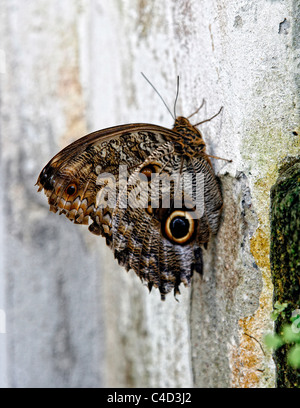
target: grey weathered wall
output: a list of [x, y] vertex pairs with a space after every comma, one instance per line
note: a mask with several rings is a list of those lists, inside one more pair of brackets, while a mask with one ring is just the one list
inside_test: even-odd
[[[273, 307], [269, 260], [269, 190], [276, 180], [280, 161], [287, 155], [294, 155], [299, 149], [299, 138], [293, 133], [299, 124], [299, 39], [297, 24], [299, 17], [299, 1], [241, 0], [235, 2], [223, 0], [140, 1], [136, 0], [92, 1], [0, 0], [0, 48], [5, 56], [5, 67], [0, 74], [0, 144], [1, 148], [0, 253], [0, 308], [6, 312], [6, 334], [0, 334], [0, 380], [2, 386], [71, 386], [272, 387], [275, 383], [275, 369], [270, 353], [261, 349], [263, 333], [273, 328], [268, 315]], [[155, 291], [149, 295], [136, 276], [117, 266], [101, 238], [94, 237], [83, 227], [74, 226], [68, 220], [48, 212], [46, 198], [36, 192], [34, 184], [43, 165], [63, 146], [90, 131], [121, 123], [146, 122], [172, 127], [172, 118], [140, 74], [140, 70], [146, 74], [172, 107], [176, 89], [176, 75], [180, 74], [180, 92], [176, 113], [188, 116], [205, 97], [206, 105], [195, 120], [207, 118], [224, 106], [221, 116], [201, 127], [210, 153], [234, 160], [231, 164], [214, 160], [214, 166], [222, 181], [224, 200], [224, 212], [219, 234], [210, 244], [204, 256], [205, 266], [203, 279], [196, 275], [191, 289], [182, 288], [179, 303], [170, 294], [163, 304]]]

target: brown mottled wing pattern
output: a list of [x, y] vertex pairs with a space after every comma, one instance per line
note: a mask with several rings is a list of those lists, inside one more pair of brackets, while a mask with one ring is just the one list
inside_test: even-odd
[[[57, 154], [45, 167], [40, 174], [37, 183], [40, 190], [44, 189], [50, 205], [50, 211], [63, 213], [72, 221], [78, 224], [88, 224], [91, 232], [104, 236], [119, 263], [128, 270], [132, 268], [142, 280], [148, 283], [149, 290], [153, 286], [159, 288], [162, 299], [172, 290], [179, 294], [179, 284], [189, 285], [193, 271], [202, 272], [202, 255], [200, 245], [208, 242], [210, 234], [217, 232], [222, 205], [221, 191], [210, 162], [205, 153], [205, 145], [199, 131], [192, 127], [186, 135], [186, 127], [183, 131], [175, 125], [174, 130], [147, 124], [136, 124], [119, 126], [92, 133], [76, 141]], [[179, 194], [183, 202], [188, 193], [178, 191], [178, 176], [183, 174], [203, 174], [201, 193], [203, 201], [203, 214], [195, 219], [191, 217], [192, 210], [174, 205]], [[128, 183], [117, 190], [117, 199], [115, 205], [104, 208], [99, 204], [109, 181], [105, 174], [111, 174], [118, 184], [120, 164], [128, 168]], [[169, 188], [170, 204], [165, 206], [163, 192], [155, 193], [151, 181], [153, 176], [169, 176], [175, 181]], [[134, 200], [142, 199], [145, 189], [141, 188], [138, 195], [135, 190], [142, 173], [144, 177], [141, 181], [151, 197], [157, 195], [156, 206], [146, 198], [144, 205], [134, 205]], [[188, 148], [185, 152], [186, 138], [189, 138]], [[133, 201], [128, 206], [130, 195]], [[99, 176], [103, 182], [99, 183]]]
[[[63, 213], [72, 221], [78, 224], [89, 224], [89, 217], [95, 222], [89, 227], [92, 232], [107, 236], [103, 229], [103, 222], [105, 226], [109, 215], [103, 220], [104, 215], [102, 210], [96, 208], [96, 199], [101, 186], [97, 184], [97, 177], [103, 172], [113, 174], [118, 182], [119, 166], [123, 164], [132, 169], [146, 159], [156, 146], [164, 142], [164, 137], [157, 130], [155, 126], [146, 127], [142, 124], [118, 126], [95, 132], [83, 137], [69, 145], [52, 158], [40, 173], [37, 183], [39, 190], [44, 189], [50, 205], [50, 211]], [[73, 194], [69, 194], [68, 187], [75, 187]]]
[[[216, 233], [219, 225], [220, 208], [222, 204], [219, 193], [219, 186], [216, 194], [215, 187], [216, 179], [209, 163], [203, 157], [191, 158], [187, 157], [182, 161], [182, 156], [175, 154], [173, 143], [167, 142], [155, 150], [129, 177], [127, 192], [120, 192], [112, 223], [113, 248], [115, 256], [127, 270], [133, 269], [142, 280], [148, 282], [150, 289], [153, 285], [159, 288], [162, 298], [173, 289], [175, 293], [179, 293], [180, 282], [189, 287], [193, 271], [202, 272], [202, 258], [200, 245], [207, 242], [211, 233]], [[196, 176], [199, 172], [203, 174], [204, 210], [203, 216], [195, 220], [195, 233], [191, 240], [182, 244], [176, 244], [164, 236], [163, 229], [167, 226], [165, 222], [172, 213], [177, 211], [172, 205], [176, 192], [176, 181], [181, 174], [188, 174]], [[171, 203], [170, 208], [153, 209], [149, 212], [142, 208], [132, 208], [125, 205], [131, 191], [136, 188], [137, 182], [144, 168], [158, 161], [161, 167], [158, 174], [168, 174], [175, 183], [175, 187], [171, 190], [170, 199]], [[151, 185], [149, 181], [148, 195], [151, 195]], [[184, 192], [181, 199], [184, 201]]]

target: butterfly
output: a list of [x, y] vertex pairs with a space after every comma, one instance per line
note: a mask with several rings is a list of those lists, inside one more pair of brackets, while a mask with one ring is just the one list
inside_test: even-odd
[[194, 270], [201, 274], [203, 269], [202, 246], [206, 246], [211, 236], [218, 231], [223, 204], [220, 183], [214, 172], [210, 158], [206, 151], [206, 146], [201, 133], [196, 126], [213, 118], [219, 114], [221, 109], [218, 114], [193, 126], [187, 118], [174, 114], [175, 123], [172, 129], [152, 124], [139, 123], [116, 126], [94, 132], [75, 141], [54, 156], [40, 173], [37, 181], [38, 191], [44, 190], [52, 212], [62, 214], [75, 223], [89, 225], [89, 230], [94, 234], [103, 236], [118, 262], [128, 270], [133, 269], [143, 282], [147, 283], [150, 292], [153, 286], [159, 289], [162, 301], [170, 291], [174, 291], [175, 296], [180, 293], [179, 288], [181, 283], [189, 287]]

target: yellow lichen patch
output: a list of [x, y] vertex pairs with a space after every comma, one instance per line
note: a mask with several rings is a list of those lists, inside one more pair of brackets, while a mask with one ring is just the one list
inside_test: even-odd
[[251, 252], [255, 259], [257, 265], [261, 268], [266, 268], [270, 271], [270, 262], [269, 258], [270, 246], [269, 233], [267, 236], [267, 234], [263, 228], [259, 227], [250, 241], [250, 248]]
[[260, 298], [259, 309], [251, 316], [246, 317], [239, 320], [240, 336], [238, 345], [233, 347], [231, 353], [232, 379], [232, 387], [250, 388], [261, 387], [275, 387], [274, 370], [274, 363], [272, 357], [272, 353], [265, 348], [263, 338], [266, 333], [273, 330], [273, 323], [270, 318], [270, 314], [272, 310], [272, 296], [270, 296], [273, 290], [270, 273], [269, 252], [269, 241], [268, 237], [262, 229], [259, 227], [251, 242], [251, 251], [255, 256], [256, 263], [261, 269], [263, 280], [263, 286]]
[[[269, 387], [274, 387], [274, 377], [271, 372], [272, 360], [272, 355], [264, 346], [263, 339], [266, 323], [269, 318], [268, 305], [264, 304], [265, 297], [262, 301], [260, 307], [255, 315], [239, 320], [240, 332], [240, 345], [232, 347], [230, 359], [232, 370], [232, 381], [231, 386], [234, 388], [246, 388]], [[259, 326], [257, 322], [260, 322]], [[271, 364], [268, 363], [269, 360]]]
[[[258, 359], [256, 353], [254, 342], [250, 342], [251, 338], [247, 338], [245, 342], [243, 339], [239, 347], [235, 346], [232, 350], [231, 354], [232, 370], [232, 380], [231, 387], [236, 388], [255, 388], [259, 386], [259, 377], [256, 368], [258, 365]], [[243, 338], [246, 338], [244, 335]]]

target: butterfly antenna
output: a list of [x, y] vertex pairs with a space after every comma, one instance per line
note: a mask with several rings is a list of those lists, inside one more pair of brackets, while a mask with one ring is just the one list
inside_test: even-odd
[[179, 76], [177, 76], [177, 88], [175, 100], [174, 105], [174, 120], [175, 120], [177, 116], [176, 113], [176, 106], [179, 93]]
[[174, 117], [171, 111], [167, 105], [163, 98], [156, 88], [154, 86], [144, 74], [142, 71], [141, 73], [144, 78], [151, 86], [160, 98], [167, 109], [171, 115], [174, 120], [175, 120], [176, 116]]

